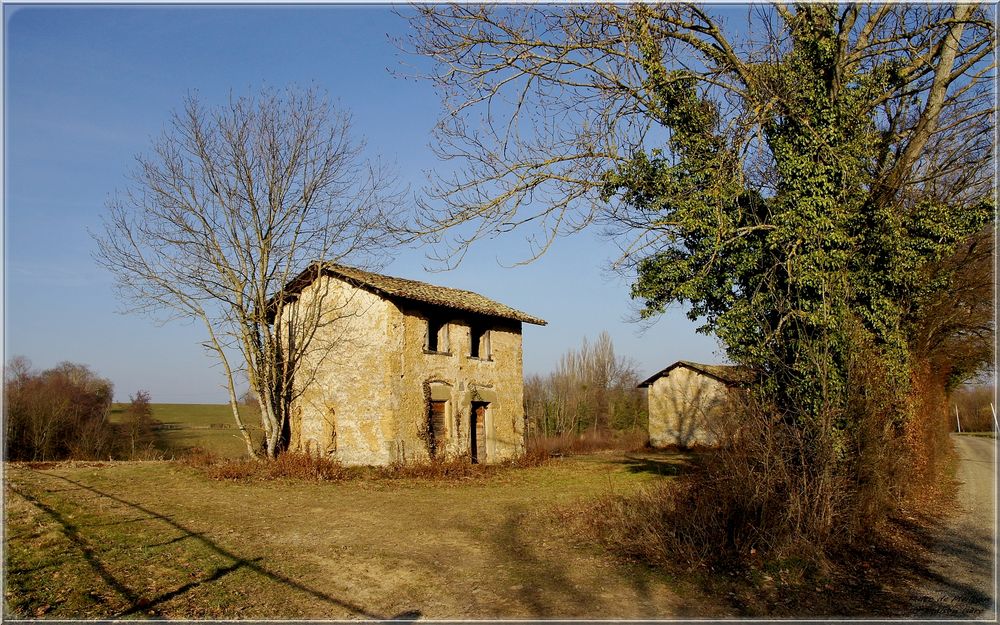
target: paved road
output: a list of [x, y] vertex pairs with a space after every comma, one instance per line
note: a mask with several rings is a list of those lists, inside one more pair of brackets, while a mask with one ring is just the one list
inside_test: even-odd
[[996, 536], [996, 482], [995, 441], [989, 438], [951, 435], [959, 460], [956, 476], [961, 483], [958, 495], [960, 510], [937, 535], [932, 550], [933, 555], [915, 607], [918, 615], [929, 616], [988, 619], [996, 619], [996, 568], [995, 558]]

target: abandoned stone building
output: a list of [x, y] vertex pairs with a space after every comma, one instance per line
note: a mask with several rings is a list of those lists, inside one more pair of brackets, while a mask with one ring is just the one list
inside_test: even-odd
[[296, 389], [291, 409], [290, 449], [329, 456], [347, 465], [376, 465], [427, 460], [432, 457], [467, 457], [471, 462], [492, 463], [521, 455], [524, 450], [524, 427], [521, 323], [545, 325], [545, 321], [474, 293], [327, 263], [313, 265], [287, 286], [284, 292], [296, 300], [291, 308], [319, 305], [323, 315], [295, 381]]
[[752, 377], [749, 371], [742, 367], [727, 365], [709, 365], [679, 360], [641, 383], [637, 387], [648, 389], [648, 431], [650, 444], [655, 447], [679, 446], [688, 447], [699, 445], [710, 446], [716, 444], [721, 426], [734, 392], [748, 382]]

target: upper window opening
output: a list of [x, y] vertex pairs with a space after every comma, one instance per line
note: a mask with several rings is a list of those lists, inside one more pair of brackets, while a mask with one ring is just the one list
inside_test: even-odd
[[486, 360], [491, 359], [490, 334], [489, 330], [481, 326], [472, 325], [470, 329], [471, 346], [470, 353], [470, 357]]
[[448, 325], [443, 319], [437, 318], [429, 318], [427, 321], [427, 333], [425, 343], [425, 349], [432, 352], [448, 352]]

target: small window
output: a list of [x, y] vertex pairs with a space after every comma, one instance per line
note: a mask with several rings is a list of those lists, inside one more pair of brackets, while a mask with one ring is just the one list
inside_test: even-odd
[[471, 346], [470, 353], [470, 357], [485, 360], [491, 359], [490, 336], [489, 330], [481, 326], [472, 325], [470, 329]]
[[427, 321], [427, 333], [425, 341], [425, 350], [432, 352], [448, 352], [448, 324], [442, 319], [429, 318]]

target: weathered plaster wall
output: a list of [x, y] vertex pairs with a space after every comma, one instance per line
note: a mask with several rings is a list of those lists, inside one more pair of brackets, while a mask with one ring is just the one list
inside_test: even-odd
[[296, 381], [302, 395], [292, 404], [291, 449], [332, 456], [349, 465], [420, 461], [429, 458], [428, 419], [429, 399], [447, 400], [445, 436], [438, 443], [439, 455], [460, 456], [470, 453], [470, 412], [473, 401], [489, 401], [486, 419], [486, 462], [495, 462], [524, 453], [523, 381], [520, 321], [475, 319], [490, 328], [491, 359], [471, 359], [470, 319], [459, 312], [437, 310], [449, 323], [447, 353], [428, 353], [424, 350], [428, 310], [421, 307], [404, 307], [336, 279], [324, 277], [303, 291], [298, 306], [310, 306], [317, 288], [330, 288], [323, 301], [339, 311], [342, 318], [320, 329], [315, 338], [308, 362]]
[[472, 401], [489, 402], [486, 418], [486, 463], [516, 457], [524, 452], [523, 372], [520, 322], [493, 319], [488, 321], [492, 351], [490, 360], [471, 358], [471, 319], [456, 312], [449, 314], [449, 338], [447, 353], [426, 353], [424, 347], [427, 324], [424, 311], [417, 309], [400, 310], [402, 342], [397, 353], [397, 386], [393, 395], [400, 418], [398, 458], [407, 460], [428, 458], [426, 439], [427, 393], [432, 393], [435, 399], [446, 399], [446, 433], [443, 448], [446, 455], [459, 456], [469, 454], [471, 441], [470, 422]]
[[328, 322], [319, 329], [312, 342], [308, 360], [295, 381], [299, 395], [292, 407], [291, 449], [336, 457], [346, 464], [379, 464], [387, 461], [386, 451], [396, 435], [396, 422], [386, 410], [385, 392], [390, 384], [387, 368], [392, 347], [390, 321], [393, 305], [370, 292], [355, 288], [341, 281], [324, 276], [302, 292], [298, 306], [312, 306], [318, 289], [330, 287], [323, 300]]
[[729, 395], [726, 385], [710, 377], [684, 367], [676, 367], [648, 387], [650, 445], [661, 447], [671, 445], [690, 446], [695, 444], [714, 445], [717, 439], [717, 432], [728, 403]]

